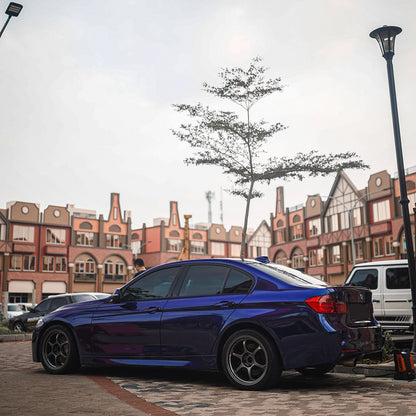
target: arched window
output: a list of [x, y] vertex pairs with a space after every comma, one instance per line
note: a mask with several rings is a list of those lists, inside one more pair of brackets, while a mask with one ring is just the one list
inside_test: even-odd
[[95, 281], [96, 277], [96, 271], [95, 262], [92, 258], [88, 258], [88, 256], [82, 256], [80, 259], [75, 261], [75, 280], [80, 281]]
[[282, 221], [281, 219], [277, 221], [276, 226], [279, 227], [283, 227], [284, 226], [283, 219]]
[[293, 217], [293, 222], [296, 223], [300, 221], [301, 221], [301, 217], [297, 214]]
[[87, 222], [82, 222], [80, 225], [80, 229], [91, 230], [93, 229], [93, 227], [91, 223]]
[[194, 233], [193, 236], [194, 239], [202, 239], [202, 235], [199, 233]]
[[171, 237], [179, 237], [180, 235], [178, 231], [174, 230], [170, 232], [169, 235]]
[[117, 225], [112, 225], [109, 229], [109, 231], [114, 232], [121, 232], [121, 228]]

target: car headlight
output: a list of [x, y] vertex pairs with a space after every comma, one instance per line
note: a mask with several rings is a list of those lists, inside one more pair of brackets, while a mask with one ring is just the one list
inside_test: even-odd
[[36, 328], [40, 328], [44, 323], [43, 319], [41, 318], [37, 321], [36, 326]]

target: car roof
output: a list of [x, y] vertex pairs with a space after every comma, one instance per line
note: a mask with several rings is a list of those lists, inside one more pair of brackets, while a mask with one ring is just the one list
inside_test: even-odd
[[371, 262], [361, 263], [355, 265], [354, 268], [365, 267], [372, 266], [376, 267], [377, 266], [399, 265], [405, 265], [409, 264], [407, 259], [403, 259], [401, 260], [388, 260]]

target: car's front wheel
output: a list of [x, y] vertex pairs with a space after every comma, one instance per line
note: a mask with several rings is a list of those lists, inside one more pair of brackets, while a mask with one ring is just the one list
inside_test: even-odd
[[249, 390], [260, 390], [271, 386], [276, 383], [282, 372], [282, 367], [280, 357], [273, 344], [265, 336], [254, 330], [249, 329], [238, 331], [234, 333], [226, 340], [222, 353], [222, 365], [224, 373], [232, 384], [240, 389]]
[[72, 334], [66, 327], [59, 325], [54, 325], [47, 329], [40, 341], [40, 356], [42, 364], [46, 371], [52, 374], [62, 374], [67, 373], [76, 369], [79, 367], [79, 359], [76, 344]]
[[335, 364], [331, 363], [327, 364], [326, 364], [315, 366], [313, 366], [298, 368], [295, 370], [297, 371], [304, 375], [313, 376], [319, 376], [325, 374], [329, 372], [334, 368]]
[[18, 321], [16, 321], [13, 325], [13, 330], [16, 332], [23, 332], [25, 331], [25, 327], [23, 323], [24, 322]]

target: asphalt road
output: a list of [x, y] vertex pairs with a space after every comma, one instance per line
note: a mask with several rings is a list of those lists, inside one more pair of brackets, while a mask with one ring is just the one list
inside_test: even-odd
[[75, 375], [53, 376], [46, 373], [40, 364], [31, 362], [31, 342], [0, 342], [0, 415], [12, 416], [17, 415], [74, 415], [161, 416], [188, 415], [192, 416], [259, 415], [276, 416], [309, 415], [363, 415], [367, 416], [390, 415], [416, 415], [416, 382], [397, 381], [392, 378], [366, 378], [361, 375], [332, 373], [318, 378], [306, 377], [294, 372], [284, 372], [279, 386], [271, 390], [260, 392], [247, 392], [233, 389], [220, 374], [144, 368], [84, 369]]

